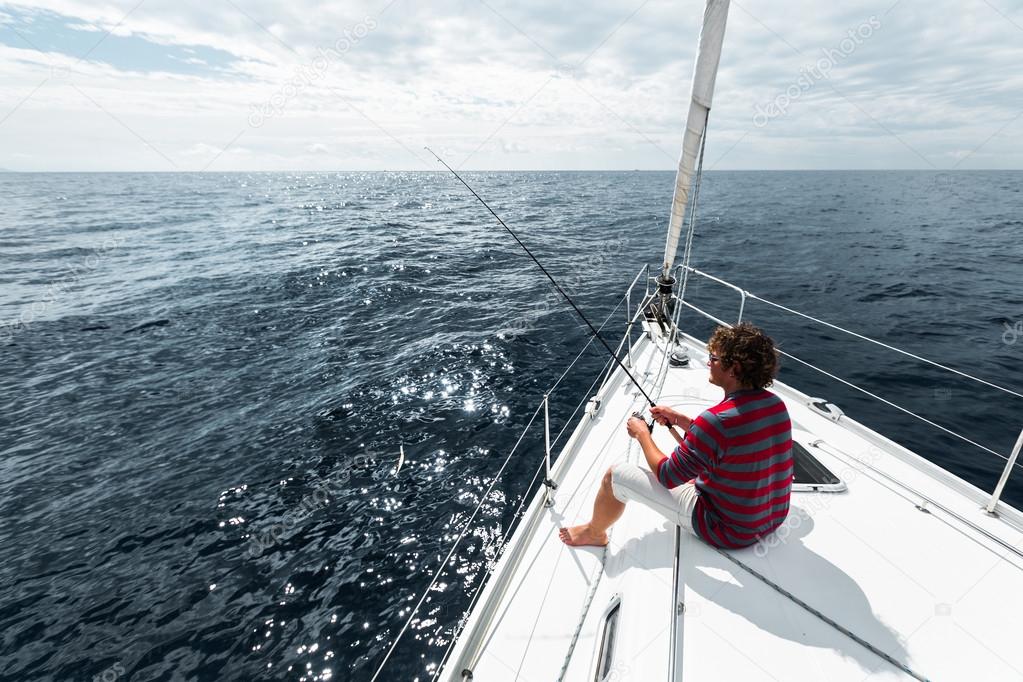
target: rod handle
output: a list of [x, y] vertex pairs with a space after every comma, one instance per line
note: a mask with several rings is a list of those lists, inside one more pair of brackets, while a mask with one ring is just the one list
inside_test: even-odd
[[677, 429], [672, 424], [667, 427], [671, 434], [677, 442], [680, 446], [683, 442], [683, 436], [678, 433]]

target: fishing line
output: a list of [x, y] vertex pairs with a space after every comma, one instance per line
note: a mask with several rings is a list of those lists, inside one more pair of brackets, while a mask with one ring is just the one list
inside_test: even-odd
[[604, 347], [620, 368], [638, 389], [649, 403], [650, 407], [657, 406], [641, 385], [633, 376], [585, 315], [554, 278], [529, 249], [477, 192], [452, 168], [438, 155], [428, 147], [424, 147], [428, 151], [456, 177], [495, 218], [522, 248], [570, 305], [590, 330], [592, 334]]

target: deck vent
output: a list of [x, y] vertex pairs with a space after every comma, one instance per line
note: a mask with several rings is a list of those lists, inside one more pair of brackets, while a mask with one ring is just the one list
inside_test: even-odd
[[604, 682], [614, 678], [614, 651], [620, 607], [620, 600], [615, 600], [605, 617], [602, 637], [597, 662], [595, 682]]
[[846, 485], [833, 473], [810, 453], [806, 448], [797, 442], [793, 441], [794, 477], [792, 491], [838, 492], [846, 489]]

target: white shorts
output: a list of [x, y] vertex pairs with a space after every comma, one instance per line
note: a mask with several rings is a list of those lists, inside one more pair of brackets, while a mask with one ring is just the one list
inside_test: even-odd
[[698, 498], [698, 493], [693, 480], [672, 489], [665, 488], [653, 473], [636, 465], [620, 462], [612, 467], [612, 492], [615, 498], [621, 502], [635, 501], [641, 503], [657, 512], [671, 523], [678, 525], [684, 530], [695, 534], [692, 521], [693, 512]]

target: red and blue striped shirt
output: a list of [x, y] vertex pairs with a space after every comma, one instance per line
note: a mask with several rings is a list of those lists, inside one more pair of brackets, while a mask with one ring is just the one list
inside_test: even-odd
[[694, 420], [682, 443], [658, 467], [657, 476], [662, 485], [672, 489], [693, 479], [698, 495], [692, 519], [697, 535], [712, 545], [725, 548], [737, 548], [751, 545], [781, 524], [788, 513], [793, 471], [791, 423], [784, 401], [764, 388], [731, 392], [721, 403], [705, 411]]

